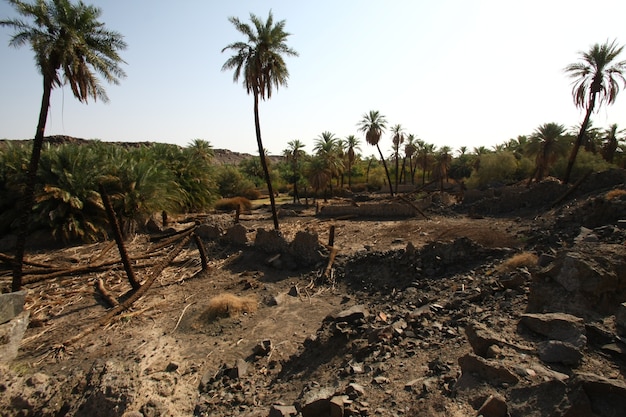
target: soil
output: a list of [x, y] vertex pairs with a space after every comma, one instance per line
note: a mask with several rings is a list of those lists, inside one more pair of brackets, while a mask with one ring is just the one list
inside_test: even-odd
[[[217, 235], [201, 240], [208, 255], [208, 269], [203, 271], [199, 252], [191, 240], [163, 271], [157, 266], [172, 249], [160, 237], [168, 232], [138, 235], [127, 244], [136, 274], [145, 283], [153, 273], [158, 275], [144, 296], [106, 323], [100, 322], [110, 309], [96, 285], [101, 279], [113, 297], [123, 301], [131, 289], [112, 242], [29, 251], [26, 277], [60, 270], [59, 276], [26, 285], [26, 308], [31, 320], [15, 359], [0, 364], [0, 415], [5, 416], [332, 416], [460, 416], [623, 415], [625, 408], [626, 344], [615, 315], [626, 298], [626, 250], [624, 172], [589, 179], [594, 185], [580, 188], [552, 209], [550, 204], [558, 195], [549, 179], [532, 187], [508, 186], [468, 195], [463, 203], [433, 192], [421, 212], [408, 217], [327, 216], [315, 206], [283, 205], [280, 212], [281, 241], [264, 246], [258, 239], [259, 229], [271, 232], [273, 223], [267, 206], [240, 215], [239, 229], [234, 229], [234, 214], [209, 213], [171, 220], [169, 232], [186, 230], [195, 224], [206, 225]], [[582, 319], [585, 344], [561, 343], [566, 348], [577, 345], [578, 360], [551, 360], [541, 353], [547, 339], [522, 324], [524, 314], [551, 312]], [[614, 280], [604, 292], [567, 287], [557, 270], [575, 255], [594, 272]], [[254, 308], [228, 307], [226, 314], [213, 314], [209, 303], [227, 294], [255, 299]], [[389, 203], [382, 195], [332, 200], [327, 205], [351, 207]], [[304, 259], [291, 249], [300, 232], [317, 238]], [[0, 264], [0, 284], [6, 288], [12, 279], [7, 262]], [[532, 262], [510, 266], [507, 261], [520, 254], [531, 254]], [[245, 230], [246, 242], [229, 234], [228, 230]], [[75, 267], [106, 264], [110, 264], [79, 273]], [[334, 227], [334, 251], [327, 245]], [[571, 296], [569, 303], [555, 302]]]

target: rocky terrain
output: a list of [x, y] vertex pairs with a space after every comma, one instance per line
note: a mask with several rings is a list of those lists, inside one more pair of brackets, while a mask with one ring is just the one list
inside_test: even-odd
[[[134, 267], [144, 284], [154, 278], [151, 288], [129, 308], [105, 321], [109, 308], [97, 286], [100, 279], [117, 300], [128, 300], [130, 287], [113, 244], [105, 243], [29, 253], [27, 277], [45, 276], [26, 285], [24, 297], [29, 324], [15, 357], [0, 364], [0, 416], [398, 416], [623, 416], [626, 409], [626, 194], [623, 170], [592, 175], [576, 189], [548, 180], [528, 188], [517, 185], [467, 193], [462, 204], [433, 192], [407, 212], [403, 202], [368, 196], [331, 202], [320, 210], [294, 205], [281, 207], [281, 233], [274, 232], [267, 207], [257, 207], [234, 224], [232, 215], [209, 213], [176, 219], [175, 231], [194, 230], [206, 252], [209, 266], [204, 270], [196, 245], [185, 243], [165, 269], [156, 268], [172, 249], [159, 231], [150, 236], [137, 236], [129, 245]], [[0, 271], [0, 285], [7, 287], [11, 273], [5, 262]]]

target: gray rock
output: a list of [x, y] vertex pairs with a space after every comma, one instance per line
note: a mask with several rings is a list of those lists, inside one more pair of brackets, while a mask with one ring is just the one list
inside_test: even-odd
[[330, 417], [344, 417], [344, 410], [346, 405], [351, 403], [347, 395], [341, 395], [332, 397], [329, 404], [330, 410]]
[[465, 332], [468, 340], [473, 349], [474, 353], [485, 358], [489, 356], [489, 348], [493, 345], [501, 345], [503, 342], [494, 332], [490, 330], [484, 325], [482, 323], [472, 322], [465, 327]]
[[195, 232], [200, 238], [207, 240], [216, 240], [220, 238], [222, 234], [222, 231], [217, 225], [202, 224], [196, 227]]
[[0, 362], [8, 362], [13, 360], [17, 355], [21, 341], [29, 323], [29, 319], [30, 311], [24, 311], [8, 322], [0, 325]]
[[462, 374], [471, 374], [476, 375], [482, 379], [494, 385], [507, 384], [516, 384], [520, 379], [510, 370], [498, 362], [482, 358], [471, 353], [469, 353], [459, 358], [458, 362], [461, 368]]
[[623, 416], [626, 409], [626, 383], [621, 380], [610, 379], [590, 373], [579, 373], [574, 376], [571, 384], [580, 384], [590, 401], [593, 412], [600, 416]]
[[485, 401], [479, 409], [476, 415], [481, 415], [484, 417], [507, 417], [508, 413], [507, 405], [504, 399], [500, 396], [496, 394], [497, 395], [490, 395]]
[[363, 319], [367, 318], [369, 315], [369, 311], [365, 305], [356, 305], [346, 310], [344, 310], [334, 315], [329, 316], [326, 318], [336, 322], [346, 322], [351, 323]]
[[529, 313], [523, 314], [520, 323], [534, 332], [542, 335], [554, 340], [567, 341], [579, 347], [586, 343], [586, 338], [581, 338], [585, 333], [584, 319], [569, 314], [561, 313], [552, 313], [538, 314]]
[[296, 416], [298, 412], [295, 406], [291, 405], [272, 405], [269, 413], [269, 417], [289, 417]]
[[327, 415], [330, 413], [330, 400], [334, 395], [334, 391], [328, 388], [320, 388], [316, 389], [313, 389], [303, 394], [298, 403], [302, 417], [317, 417]]
[[555, 340], [550, 340], [539, 344], [538, 351], [539, 356], [542, 361], [550, 363], [562, 363], [566, 365], [578, 365], [582, 359], [583, 355], [580, 349], [566, 342]]
[[19, 291], [15, 292], [0, 294], [0, 324], [4, 324], [11, 320], [23, 311], [24, 303], [25, 301], [26, 291]]

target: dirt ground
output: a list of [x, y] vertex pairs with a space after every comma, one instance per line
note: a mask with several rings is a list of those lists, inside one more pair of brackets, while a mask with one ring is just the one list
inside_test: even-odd
[[[623, 415], [621, 395], [626, 392], [625, 343], [616, 327], [614, 313], [576, 314], [586, 322], [586, 343], [576, 363], [554, 362], [537, 357], [543, 338], [519, 324], [531, 300], [541, 304], [533, 313], [555, 312], [549, 302], [532, 294], [538, 284], [544, 295], [552, 291], [546, 270], [566, 251], [596, 252], [599, 245], [610, 245], [614, 269], [604, 265], [607, 274], [622, 280], [606, 305], [613, 313], [626, 298], [619, 298], [624, 289], [624, 233], [618, 220], [626, 218], [623, 196], [607, 201], [606, 192], [624, 187], [622, 183], [571, 199], [556, 208], [528, 206], [505, 213], [472, 210], [470, 203], [456, 205], [433, 202], [410, 218], [329, 217], [316, 214], [315, 207], [285, 205], [281, 210], [280, 229], [287, 243], [301, 231], [318, 236], [317, 256], [305, 266], [292, 256], [259, 249], [255, 244], [258, 229], [272, 230], [272, 222], [266, 206], [240, 216], [248, 243], [228, 241], [226, 231], [234, 225], [232, 214], [207, 214], [178, 219], [172, 226], [178, 231], [197, 223], [211, 226], [221, 236], [202, 240], [208, 255], [208, 269], [203, 271], [199, 252], [192, 240], [163, 271], [153, 270], [172, 248], [148, 235], [139, 235], [127, 245], [135, 271], [141, 282], [158, 273], [148, 292], [129, 309], [101, 324], [109, 309], [96, 285], [100, 279], [115, 298], [124, 301], [130, 288], [115, 245], [108, 242], [28, 253], [27, 278], [59, 270], [58, 276], [26, 285], [26, 308], [30, 313], [30, 324], [21, 343], [17, 359], [0, 365], [0, 416], [235, 416], [458, 416]], [[601, 200], [610, 202], [615, 215], [603, 215], [606, 221], [585, 229], [596, 237], [581, 242], [582, 213], [592, 214]], [[254, 300], [252, 309], [228, 306], [226, 314], [213, 316], [210, 302], [228, 293]], [[523, 253], [535, 255], [531, 263], [505, 268], [506, 260]], [[0, 282], [5, 288], [10, 282], [10, 268], [0, 263]], [[482, 355], [474, 332], [491, 341]], [[337, 256], [329, 268], [331, 227]], [[350, 201], [336, 200], [329, 204], [350, 205]], [[77, 267], [98, 265], [91, 270], [81, 271]]]

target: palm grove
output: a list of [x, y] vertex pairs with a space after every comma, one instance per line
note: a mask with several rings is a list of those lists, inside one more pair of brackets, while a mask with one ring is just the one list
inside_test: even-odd
[[[529, 184], [552, 175], [565, 182], [582, 177], [587, 172], [625, 166], [626, 132], [614, 124], [604, 129], [593, 126], [592, 116], [602, 105], [614, 104], [621, 85], [625, 86], [626, 61], [618, 60], [623, 48], [614, 41], [595, 45], [580, 54], [580, 60], [565, 67], [565, 73], [573, 78], [573, 103], [586, 113], [580, 125], [569, 127], [553, 122], [542, 124], [532, 131], [488, 149], [484, 147], [452, 149], [448, 146], [432, 144], [405, 130], [401, 124], [388, 125], [386, 116], [377, 110], [370, 110], [354, 121], [355, 133], [343, 138], [324, 130], [313, 140], [313, 154], [307, 154], [303, 140], [293, 139], [287, 143], [282, 155], [272, 164], [263, 146], [259, 105], [281, 86], [286, 86], [289, 76], [285, 58], [299, 55], [287, 43], [286, 21], [275, 21], [271, 12], [265, 20], [251, 13], [249, 24], [234, 17], [228, 19], [245, 40], [228, 44], [222, 51], [233, 53], [223, 65], [254, 99], [252, 108], [259, 156], [246, 159], [236, 166], [213, 164], [213, 150], [209, 142], [196, 138], [186, 147], [162, 144], [127, 147], [95, 140], [82, 144], [50, 145], [44, 137], [51, 92], [54, 88], [69, 84], [73, 95], [81, 102], [108, 99], [98, 77], [115, 84], [125, 77], [120, 53], [126, 46], [121, 34], [107, 29], [99, 20], [99, 8], [65, 0], [38, 0], [34, 3], [8, 0], [23, 19], [2, 20], [0, 25], [16, 30], [8, 45], [16, 47], [30, 45], [43, 81], [42, 102], [34, 139], [28, 142], [4, 141], [0, 147], [0, 236], [16, 234], [13, 289], [21, 287], [21, 273], [27, 236], [36, 231], [49, 234], [62, 241], [93, 241], [107, 238], [110, 230], [100, 192], [105, 187], [126, 237], [131, 235], [156, 213], [185, 213], [206, 211], [218, 206], [221, 198], [241, 196], [255, 200], [264, 190], [270, 199], [275, 229], [279, 229], [275, 193], [290, 194], [294, 203], [336, 196], [351, 192], [384, 190], [392, 196], [399, 191], [433, 183], [443, 190], [462, 183], [468, 188], [523, 181]], [[379, 157], [363, 155], [366, 144], [376, 148]]]

